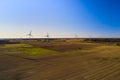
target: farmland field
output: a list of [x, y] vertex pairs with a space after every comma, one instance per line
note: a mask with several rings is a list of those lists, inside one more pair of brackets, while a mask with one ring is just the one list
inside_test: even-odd
[[120, 46], [116, 45], [112, 43], [97, 43], [91, 42], [73, 41], [60, 42], [58, 41], [45, 42], [37, 40], [25, 40], [27, 41], [21, 40], [23, 41], [17, 41], [20, 43], [14, 43], [10, 44], [8, 43], [0, 44], [0, 80], [120, 80], [120, 75], [119, 77], [120, 71]]

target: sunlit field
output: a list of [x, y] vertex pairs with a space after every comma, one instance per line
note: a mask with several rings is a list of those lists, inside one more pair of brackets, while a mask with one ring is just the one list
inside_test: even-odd
[[0, 80], [120, 80], [120, 75], [119, 77], [120, 71], [120, 47], [118, 42], [103, 42], [87, 41], [76, 39], [78, 40], [71, 39], [69, 40], [52, 40], [48, 41], [36, 40], [10, 40], [6, 43], [1, 42], [0, 47]]

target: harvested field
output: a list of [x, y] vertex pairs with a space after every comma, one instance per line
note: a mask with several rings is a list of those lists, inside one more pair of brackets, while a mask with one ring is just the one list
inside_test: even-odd
[[[9, 44], [1, 45], [0, 48], [0, 80], [120, 80], [120, 75], [119, 77], [120, 71], [120, 47], [115, 45], [111, 45], [95, 43], [84, 43], [78, 42], [72, 43], [66, 42], [58, 44], [60, 42], [49, 42], [51, 43], [38, 42], [32, 41], [31, 43], [29, 42], [22, 42], [22, 44]], [[42, 51], [45, 54], [41, 54]], [[45, 46], [50, 46], [48, 47], [43, 47]], [[82, 49], [77, 49], [80, 48]], [[35, 55], [30, 55], [33, 54]], [[32, 50], [31, 48], [32, 46]]]
[[75, 50], [80, 50], [94, 47], [104, 45], [104, 44], [95, 43], [91, 43], [77, 42], [71, 42], [73, 41], [69, 42], [46, 42], [36, 41], [38, 42], [34, 41], [24, 41], [21, 43], [29, 44], [34, 46], [48, 49], [57, 51], [62, 52], [70, 51]]

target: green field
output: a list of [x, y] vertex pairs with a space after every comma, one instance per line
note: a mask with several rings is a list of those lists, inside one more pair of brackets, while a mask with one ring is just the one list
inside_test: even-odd
[[120, 80], [120, 75], [119, 77], [120, 71], [120, 46], [118, 46], [112, 43], [100, 43], [76, 41], [72, 40], [64, 42], [60, 42], [50, 41], [52, 42], [33, 41], [31, 40], [25, 41], [21, 40], [23, 41], [18, 41], [21, 43], [5, 44], [1, 44], [0, 47], [0, 80]]
[[6, 44], [8, 45], [3, 45], [5, 46], [1, 48], [11, 49], [16, 50], [18, 51], [16, 52], [19, 52], [31, 55], [45, 54], [55, 53], [56, 51], [51, 50], [38, 47], [35, 47], [31, 45], [25, 44]]

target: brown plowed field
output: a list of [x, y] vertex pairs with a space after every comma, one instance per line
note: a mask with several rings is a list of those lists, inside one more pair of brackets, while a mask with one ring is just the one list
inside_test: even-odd
[[[94, 43], [77, 43], [79, 44], [74, 43], [70, 44], [66, 43], [59, 45], [55, 43], [53, 44], [52, 42], [52, 46], [56, 46], [56, 48], [52, 47], [43, 47], [45, 45], [38, 43], [37, 47], [40, 47], [50, 49], [57, 51], [59, 51], [57, 53], [49, 54], [30, 55], [23, 55], [26, 54], [21, 52], [23, 51], [16, 50], [15, 47], [10, 48], [6, 47], [8, 48], [3, 47], [3, 45], [0, 46], [0, 80], [120, 80], [120, 75], [119, 77], [120, 71], [120, 47], [118, 46], [113, 45], [109, 45]], [[73, 45], [73, 47], [71, 50], [70, 48], [70, 52], [67, 48], [72, 47], [71, 45]], [[59, 50], [55, 49], [59, 46], [60, 49]], [[67, 47], [65, 49], [63, 46]], [[48, 44], [47, 46], [51, 46]], [[74, 48], [74, 46], [75, 46], [77, 47]], [[68, 44], [69, 46], [69, 47], [67, 46]], [[66, 50], [61, 50], [64, 49]], [[38, 56], [40, 57], [35, 57]]]

